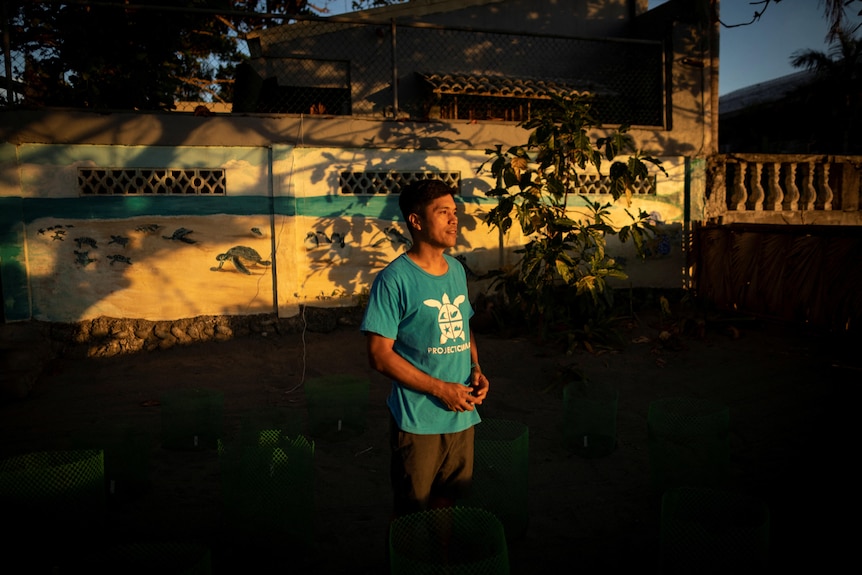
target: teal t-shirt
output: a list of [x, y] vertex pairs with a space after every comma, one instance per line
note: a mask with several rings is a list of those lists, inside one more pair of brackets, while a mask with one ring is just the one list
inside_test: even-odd
[[[448, 265], [447, 273], [439, 276], [432, 275], [421, 268], [406, 254], [402, 254], [379, 272], [373, 283], [361, 329], [394, 340], [394, 350], [418, 369], [441, 380], [470, 385], [470, 341], [469, 320], [474, 313], [468, 297], [466, 275], [463, 267], [456, 259], [444, 254]], [[403, 431], [418, 434], [452, 433], [464, 430], [481, 421], [477, 411], [454, 412], [448, 409], [435, 397], [409, 389], [394, 380], [387, 403], [396, 422]]]

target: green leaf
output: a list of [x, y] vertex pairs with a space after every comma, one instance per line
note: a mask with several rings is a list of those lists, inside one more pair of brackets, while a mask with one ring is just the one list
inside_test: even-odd
[[561, 260], [557, 260], [555, 263], [557, 272], [563, 280], [567, 284], [571, 283], [575, 278], [571, 268], [567, 263]]
[[648, 178], [649, 172], [646, 165], [637, 157], [631, 157], [628, 162], [628, 170], [631, 175], [635, 178]]
[[506, 169], [503, 173], [503, 181], [506, 187], [519, 186], [520, 188], [520, 181], [512, 170]]

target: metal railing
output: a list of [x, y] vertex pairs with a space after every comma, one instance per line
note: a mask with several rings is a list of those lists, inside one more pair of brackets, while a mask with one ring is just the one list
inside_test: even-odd
[[862, 221], [862, 214], [859, 210], [862, 169], [862, 156], [805, 155], [733, 154], [712, 156], [709, 160], [708, 198], [706, 206], [706, 219], [724, 223], [742, 222], [749, 223], [859, 225]]

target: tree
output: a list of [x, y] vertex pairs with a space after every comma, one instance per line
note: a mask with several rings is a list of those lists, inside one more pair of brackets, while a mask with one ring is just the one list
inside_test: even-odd
[[[845, 22], [847, 9], [858, 9], [858, 15], [862, 16], [862, 0], [818, 0], [819, 4], [823, 7], [824, 15], [830, 23], [830, 28], [827, 36], [827, 40], [834, 40], [837, 36], [839, 31], [846, 29]], [[750, 25], [758, 21], [763, 15], [772, 3], [780, 4], [783, 0], [754, 0], [749, 3], [760, 10], [755, 9], [751, 20], [747, 22], [732, 24], [721, 22], [724, 27], [731, 28]], [[859, 28], [859, 24], [851, 31], [854, 32]], [[716, 3], [719, 0], [709, 0]]]
[[664, 171], [658, 160], [638, 153], [625, 126], [607, 136], [591, 141], [589, 131], [599, 127], [592, 114], [592, 100], [589, 96], [557, 97], [548, 106], [520, 125], [532, 131], [526, 144], [503, 150], [501, 145], [485, 151], [491, 158], [480, 167], [480, 171], [489, 165], [497, 186], [488, 194], [498, 199], [498, 204], [487, 214], [486, 223], [505, 235], [516, 221], [529, 242], [517, 252], [522, 254], [517, 267], [508, 273], [497, 272], [496, 282], [510, 304], [517, 306], [545, 337], [551, 329], [563, 331], [570, 339], [569, 345], [582, 341], [601, 339], [607, 342], [614, 332], [605, 328], [613, 305], [612, 290], [608, 282], [610, 278], [626, 279], [623, 269], [606, 251], [607, 236], [617, 235], [621, 241], [633, 240], [640, 253], [646, 236], [653, 228], [651, 220], [641, 210], [629, 225], [617, 227], [610, 223], [610, 203], [586, 201], [585, 211], [578, 215], [571, 204], [571, 198], [585, 199], [579, 192], [581, 186], [579, 175], [589, 167], [600, 170], [604, 160], [609, 162], [610, 190], [615, 201], [624, 198], [629, 202], [636, 180], [649, 177], [648, 163]]
[[410, 0], [352, 0], [352, 7], [354, 11], [362, 10], [396, 4], [404, 3]]
[[815, 85], [805, 88], [809, 95], [809, 105], [815, 109], [827, 111], [833, 115], [832, 122], [819, 122], [828, 126], [841, 126], [840, 132], [842, 140], [839, 146], [831, 146], [824, 140], [829, 137], [828, 133], [820, 134], [821, 145], [825, 148], [838, 148], [843, 153], [849, 153], [857, 147], [852, 146], [851, 137], [855, 135], [859, 126], [859, 109], [862, 104], [862, 38], [855, 38], [850, 29], [839, 29], [827, 53], [811, 50], [796, 51], [791, 58], [791, 64], [797, 68], [805, 68], [816, 73]]
[[[828, 39], [833, 40], [837, 38], [839, 33], [849, 31], [845, 25], [846, 9], [858, 9], [858, 15], [862, 16], [862, 0], [819, 0], [824, 7], [824, 13], [830, 23], [830, 29], [828, 35]], [[851, 34], [859, 29], [859, 24], [850, 30]]]
[[275, 16], [287, 17], [311, 13], [306, 0], [150, 0], [144, 5], [130, 4], [124, 0], [110, 0], [90, 4], [82, 2], [57, 3], [10, 0], [7, 5], [8, 28], [12, 50], [26, 55], [24, 68], [13, 72], [23, 78], [26, 86], [25, 104], [36, 105], [153, 110], [174, 108], [174, 101], [185, 99], [199, 100], [204, 95], [214, 100], [230, 101], [233, 69], [244, 57], [239, 42], [248, 30], [283, 20]]

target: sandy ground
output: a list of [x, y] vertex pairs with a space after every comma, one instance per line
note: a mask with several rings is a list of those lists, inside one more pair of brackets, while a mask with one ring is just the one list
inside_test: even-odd
[[[387, 573], [389, 510], [386, 397], [388, 384], [368, 367], [362, 335], [351, 325], [329, 332], [273, 333], [98, 360], [67, 353], [49, 362], [28, 398], [0, 403], [0, 454], [5, 458], [36, 451], [71, 449], [93, 441], [112, 445], [124, 433], [145, 439], [146, 480], [130, 492], [109, 494], [105, 511], [83, 519], [83, 526], [52, 542], [47, 534], [17, 534], [34, 546], [36, 559], [62, 567], [122, 543], [149, 541], [197, 543], [210, 552], [213, 573], [268, 572], [277, 567], [291, 573]], [[761, 321], [746, 320], [707, 322], [703, 331], [677, 334], [663, 342], [658, 333], [672, 325], [646, 312], [620, 324], [627, 346], [621, 351], [579, 349], [572, 354], [524, 336], [479, 335], [480, 359], [493, 387], [480, 412], [485, 419], [511, 422], [529, 431], [527, 529], [506, 542], [511, 573], [564, 572], [591, 570], [657, 572], [661, 546], [661, 492], [651, 482], [648, 412], [652, 402], [669, 396], [711, 400], [729, 408], [730, 466], [722, 488], [763, 502], [770, 512], [769, 571], [778, 573], [793, 568], [827, 573], [850, 556], [852, 530], [844, 525], [846, 510], [858, 502], [850, 459], [855, 456], [855, 416], [861, 378], [858, 342]], [[219, 451], [166, 449], [162, 442], [163, 398], [179, 389], [205, 389], [223, 396], [224, 441], [236, 437], [242, 423], [257, 414], [278, 413], [287, 421], [309, 421], [305, 390], [311, 380], [328, 375], [350, 375], [368, 381], [368, 400], [362, 411], [363, 427], [314, 435], [312, 516], [303, 546], [281, 538], [254, 546], [241, 544], [225, 515]], [[618, 390], [615, 450], [601, 457], [583, 457], [564, 443], [563, 389], [574, 371]]]

